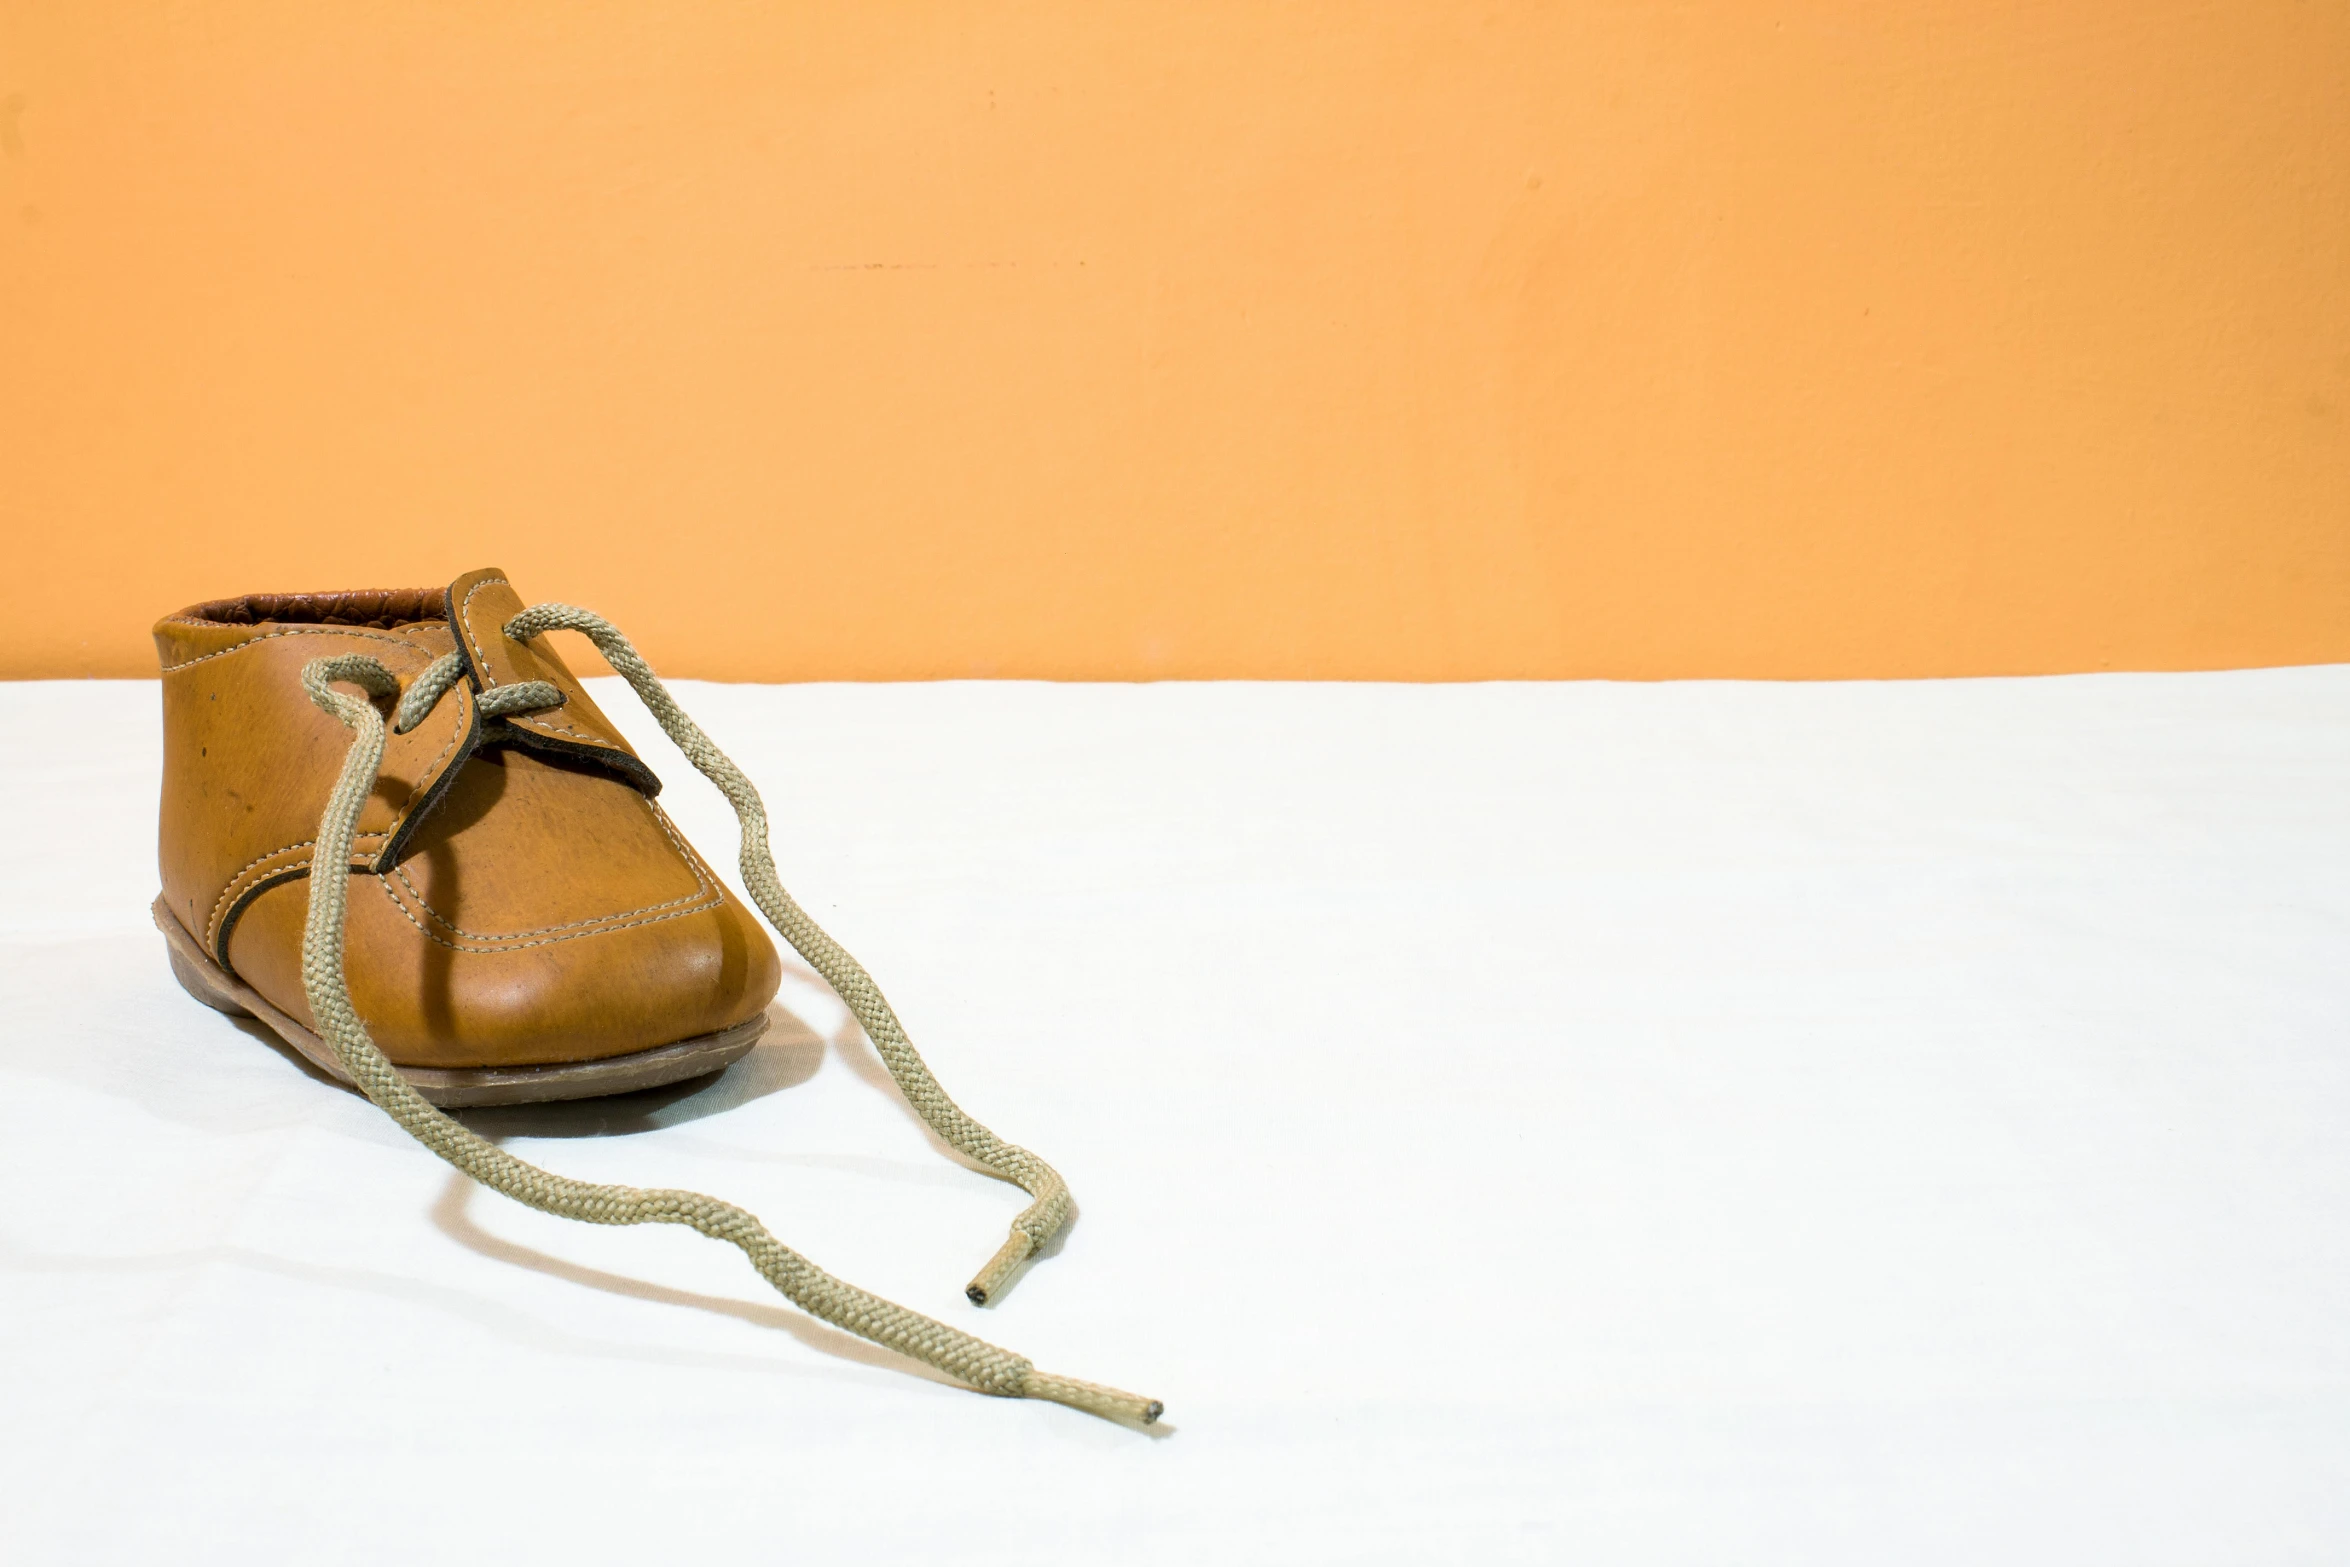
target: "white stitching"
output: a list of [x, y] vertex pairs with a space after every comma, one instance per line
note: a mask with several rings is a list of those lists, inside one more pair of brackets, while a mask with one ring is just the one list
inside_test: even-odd
[[419, 773], [419, 780], [402, 803], [399, 815], [395, 818], [394, 831], [405, 820], [420, 791], [426, 787], [425, 780], [433, 778], [442, 761], [463, 741], [471, 726], [466, 704], [470, 694], [459, 691], [458, 720], [450, 740], [425, 768]]
[[408, 896], [435, 924], [457, 936], [476, 941], [509, 942], [525, 936], [550, 934], [604, 924], [630, 916], [690, 903], [707, 905], [710, 901], [708, 886], [699, 882], [695, 891], [680, 897], [588, 919], [505, 934], [475, 932], [463, 929], [431, 906], [426, 897], [407, 874], [404, 865], [395, 867], [393, 874], [407, 890]]
[[406, 871], [405, 865], [396, 866], [393, 871], [426, 915], [453, 935], [475, 941], [510, 942], [522, 937], [550, 934], [627, 919], [636, 915], [690, 903], [702, 906], [715, 906], [714, 888], [704, 866], [658, 807], [638, 794], [637, 799], [649, 809], [697, 882], [695, 891], [680, 897], [588, 919], [510, 933], [487, 933], [468, 931], [434, 908]]
[[472, 598], [485, 587], [494, 584], [512, 586], [504, 577], [490, 577], [476, 582], [468, 591], [459, 611], [465, 636], [473, 651], [475, 672], [487, 686], [496, 686], [498, 682], [493, 672], [486, 667], [487, 661], [480, 639], [473, 631], [470, 622], [470, 607]]
[[376, 876], [380, 888], [396, 910], [430, 940], [450, 950], [481, 955], [497, 955], [615, 932], [689, 916], [721, 905], [712, 903], [658, 915], [626, 924], [498, 947], [473, 947], [446, 940], [424, 927], [391, 890], [388, 877]]
[[[235, 871], [216, 899], [206, 925], [208, 942], [215, 935], [226, 904], [230, 901], [248, 872], [279, 855], [315, 846], [315, 838], [285, 845], [257, 857]], [[368, 838], [387, 838], [389, 834], [379, 831], [356, 833], [354, 840]], [[296, 867], [274, 867], [264, 875]], [[307, 866], [309, 861], [296, 862], [298, 866]]]
[[[419, 780], [401, 804], [389, 829], [357, 832], [354, 840], [376, 838], [388, 841], [397, 834], [408, 818], [417, 800], [444, 760], [463, 740], [471, 725], [465, 706], [467, 695], [460, 692], [457, 723], [449, 741], [419, 775]], [[256, 858], [234, 872], [216, 900], [207, 927], [208, 938], [216, 937], [218, 924], [224, 913], [224, 906], [239, 890], [239, 883], [246, 873], [267, 860], [295, 849], [310, 847], [316, 839], [309, 839], [280, 847]]]
[[511, 724], [523, 724], [550, 734], [557, 733], [571, 734], [586, 742], [608, 749], [615, 748], [610, 740], [590, 734], [567, 725], [554, 725], [544, 720], [526, 715], [507, 715], [506, 721]]
[[[475, 670], [487, 687], [498, 685], [497, 679], [487, 665], [486, 654], [470, 623], [471, 598], [484, 587], [494, 584], [513, 586], [507, 578], [492, 577], [479, 580], [468, 592], [459, 608], [459, 616], [464, 635], [473, 651]], [[625, 748], [610, 738], [599, 736], [564, 725], [558, 726], [532, 716], [507, 715], [506, 723], [526, 725], [551, 735], [559, 732], [572, 735], [583, 742], [603, 748], [626, 752]]]
[[521, 938], [569, 931], [581, 936], [599, 933], [591, 927], [630, 928], [627, 924], [615, 925], [611, 922], [675, 907], [681, 915], [720, 904], [714, 889], [703, 883], [694, 894], [590, 919], [507, 934], [481, 933], [464, 930], [433, 909], [398, 867], [394, 870], [416, 903], [436, 925], [463, 939], [500, 944], [479, 950], [510, 950], [513, 946], [538, 944], [521, 942]]
[[387, 641], [412, 651], [417, 651], [414, 642], [384, 633], [341, 627], [298, 627], [265, 633], [252, 637], [231, 647], [163, 667], [160, 673], [169, 674], [217, 658], [240, 652], [261, 642], [287, 636], [304, 635], [333, 635]]

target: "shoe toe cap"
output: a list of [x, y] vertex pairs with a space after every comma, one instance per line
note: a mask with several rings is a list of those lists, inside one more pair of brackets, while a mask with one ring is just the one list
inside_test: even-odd
[[[378, 877], [353, 874], [346, 938], [346, 972], [354, 1005], [376, 1043], [393, 1061], [404, 1066], [499, 1067], [604, 1059], [716, 1033], [759, 1015], [774, 998], [782, 974], [776, 950], [750, 912], [721, 888], [696, 907], [513, 938], [467, 939], [422, 922]], [[305, 1026], [314, 1026], [298, 973], [308, 883], [297, 880], [271, 889], [253, 902], [230, 935], [230, 957], [240, 977]]]

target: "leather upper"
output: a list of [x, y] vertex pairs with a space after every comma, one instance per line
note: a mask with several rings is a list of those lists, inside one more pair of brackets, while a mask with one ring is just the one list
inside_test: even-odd
[[[358, 819], [345, 963], [354, 1002], [380, 1048], [403, 1066], [479, 1067], [587, 1060], [656, 1047], [730, 1027], [762, 1012], [780, 984], [780, 964], [764, 930], [676, 830], [654, 798], [661, 785], [543, 637], [516, 644], [500, 628], [524, 606], [500, 571], [461, 575], [448, 589], [253, 596], [195, 606], [157, 622], [166, 740], [158, 857], [169, 907], [207, 952], [281, 1010], [309, 1024], [299, 965], [311, 846], [352, 736], [302, 690], [299, 671], [312, 659], [357, 651], [378, 658], [406, 690], [433, 660], [461, 647], [468, 671], [411, 734], [388, 734], [381, 774]], [[559, 708], [482, 720], [477, 693], [521, 681], [548, 681], [566, 698]]]

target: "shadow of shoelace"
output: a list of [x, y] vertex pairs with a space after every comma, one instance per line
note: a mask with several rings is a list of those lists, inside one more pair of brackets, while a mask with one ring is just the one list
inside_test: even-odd
[[478, 1225], [469, 1212], [470, 1197], [479, 1189], [467, 1176], [453, 1172], [428, 1214], [435, 1228], [459, 1245], [485, 1258], [611, 1295], [662, 1305], [679, 1306], [786, 1332], [805, 1345], [830, 1357], [911, 1376], [961, 1390], [965, 1385], [924, 1364], [830, 1326], [784, 1303], [770, 1305], [672, 1288], [574, 1263], [495, 1236]]
[[[874, 1044], [858, 1021], [844, 1010], [829, 1044], [849, 1071], [886, 1100], [918, 1130], [932, 1151], [950, 1165], [1000, 1181], [1004, 1178], [945, 1141], [905, 1097]], [[1038, 1263], [1060, 1255], [1083, 1212], [1073, 1201], [1066, 1220], [1052, 1238], [999, 1286], [995, 1299], [999, 1302]], [[786, 961], [786, 973], [815, 987], [826, 984], [814, 970]]]
[[[557, 1321], [460, 1285], [363, 1268], [308, 1262], [248, 1246], [224, 1245], [124, 1255], [54, 1253], [22, 1248], [0, 1236], [0, 1268], [23, 1274], [196, 1274], [208, 1269], [232, 1268], [325, 1291], [357, 1291], [462, 1320], [506, 1342], [544, 1351], [675, 1369], [792, 1377], [861, 1378], [863, 1372], [752, 1353], [656, 1345], [573, 1331]], [[786, 1332], [831, 1359], [913, 1376], [963, 1392], [962, 1385], [923, 1365], [835, 1330], [782, 1304], [770, 1306], [648, 1286], [588, 1269], [576, 1269], [486, 1236], [463, 1212], [469, 1181], [455, 1176], [430, 1215], [443, 1232], [468, 1249], [499, 1261], [535, 1268], [534, 1258], [552, 1265], [534, 1269], [574, 1282], [634, 1297], [702, 1309]]]
[[[899, 1109], [947, 1166], [998, 1180], [1003, 1179], [943, 1141], [907, 1102], [871, 1042], [854, 1018], [845, 1016], [829, 1042], [778, 1003], [769, 1008], [770, 1029], [750, 1056], [713, 1076], [658, 1088], [588, 1100], [466, 1109], [452, 1113], [468, 1127], [486, 1138], [569, 1138], [625, 1135], [687, 1124], [807, 1081], [821, 1069], [828, 1046], [852, 1073]], [[1037, 1263], [1059, 1255], [1081, 1214], [1073, 1203], [1066, 1224], [997, 1289], [999, 1301]], [[608, 1275], [598, 1275], [623, 1293], [644, 1292], [647, 1299], [677, 1295]], [[860, 1161], [800, 1157], [790, 1162], [861, 1168]], [[548, 1271], [569, 1265], [517, 1250], [551, 1264]]]

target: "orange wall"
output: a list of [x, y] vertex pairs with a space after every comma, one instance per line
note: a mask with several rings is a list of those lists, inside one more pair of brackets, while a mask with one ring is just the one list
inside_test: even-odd
[[0, 674], [147, 673], [149, 620], [192, 599], [247, 590], [434, 583], [482, 562], [615, 617], [673, 672], [741, 678], [960, 676], [1891, 676], [2350, 660], [2350, 5], [1801, 0], [1776, 3], [894, 4], [0, 1]]

